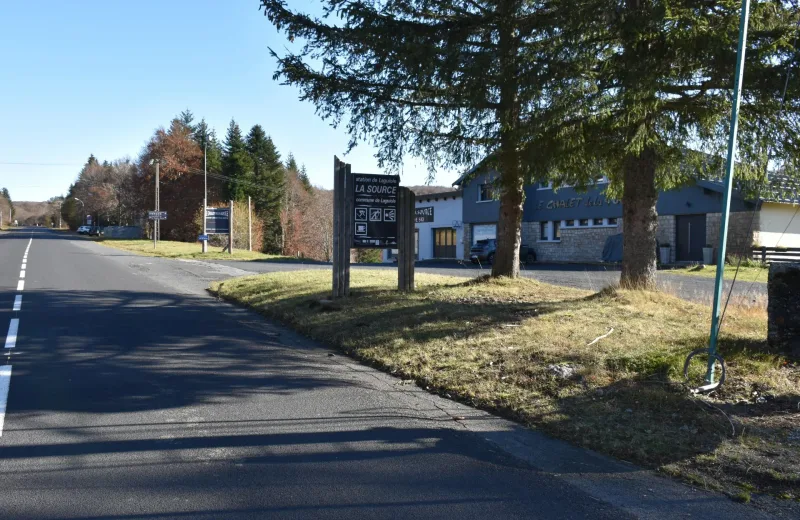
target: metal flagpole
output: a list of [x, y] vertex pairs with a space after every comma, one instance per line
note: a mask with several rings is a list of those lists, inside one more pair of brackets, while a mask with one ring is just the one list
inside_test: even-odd
[[728, 227], [735, 162], [735, 157], [738, 122], [738, 115], [741, 97], [741, 89], [744, 69], [750, 0], [742, 0], [738, 46], [730, 130], [727, 153], [725, 187], [721, 219], [720, 236], [717, 259], [717, 264], [709, 348], [709, 356], [706, 377], [706, 384], [714, 384], [715, 365], [720, 316], [720, 304], [722, 299], [724, 268], [725, 264]]

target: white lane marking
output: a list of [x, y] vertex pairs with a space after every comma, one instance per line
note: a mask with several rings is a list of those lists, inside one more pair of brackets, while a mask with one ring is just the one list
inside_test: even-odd
[[22, 299], [22, 295], [16, 295], [13, 306], [13, 311], [20, 311], [21, 309]]
[[5, 349], [10, 349], [14, 348], [16, 344], [18, 331], [19, 327], [19, 319], [15, 318], [11, 319], [7, 336], [5, 344]]
[[19, 278], [24, 280], [26, 272], [24, 269], [20, 271], [20, 275]]
[[7, 401], [10, 385], [10, 381], [12, 369], [12, 365], [0, 366], [0, 437], [2, 437]]
[[27, 269], [27, 263], [25, 262], [23, 262], [21, 266], [22, 271], [23, 270]]
[[24, 289], [25, 281], [23, 280], [19, 280], [17, 288], [17, 291], [23, 291]]

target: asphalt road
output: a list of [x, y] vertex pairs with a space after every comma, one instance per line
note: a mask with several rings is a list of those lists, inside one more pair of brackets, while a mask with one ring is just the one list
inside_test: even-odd
[[[46, 229], [36, 228], [0, 234], [0, 328], [20, 320], [12, 349], [7, 335], [0, 376], [0, 519], [420, 518], [705, 518], [770, 518], [766, 513], [660, 478], [638, 468], [561, 443], [470, 408], [440, 398], [347, 359], [241, 309], [217, 301], [203, 292], [210, 280], [242, 273], [237, 267], [140, 257]], [[20, 283], [25, 258], [24, 288]], [[13, 304], [22, 295], [19, 311]]]

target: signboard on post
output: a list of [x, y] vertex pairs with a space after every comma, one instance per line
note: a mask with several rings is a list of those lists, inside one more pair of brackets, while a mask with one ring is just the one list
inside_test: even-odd
[[387, 175], [360, 174], [351, 174], [353, 195], [354, 220], [352, 242], [352, 247], [371, 248], [393, 248], [397, 246], [397, 196], [400, 180], [398, 175]]
[[148, 211], [148, 219], [151, 220], [166, 220], [167, 218], [167, 212], [165, 211]]
[[428, 223], [434, 221], [434, 206], [424, 207], [415, 208], [415, 223]]
[[230, 208], [206, 208], [206, 234], [229, 234], [230, 230]]

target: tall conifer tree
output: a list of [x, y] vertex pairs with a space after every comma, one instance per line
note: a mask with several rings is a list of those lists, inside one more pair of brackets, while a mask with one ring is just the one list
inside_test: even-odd
[[253, 162], [246, 149], [245, 141], [242, 135], [239, 125], [232, 119], [229, 126], [224, 144], [224, 150], [222, 160], [222, 171], [229, 179], [227, 183], [227, 187], [228, 197], [234, 200], [245, 200], [250, 189], [247, 184], [252, 181]]
[[518, 276], [524, 182], [531, 179], [529, 166], [523, 162], [519, 151], [537, 136], [526, 130], [541, 108], [544, 84], [552, 74], [546, 52], [556, 31], [547, 18], [543, 4], [521, 0], [469, 1], [391, 0], [387, 2], [325, 0], [326, 13], [336, 14], [334, 23], [289, 9], [283, 0], [261, 0], [263, 10], [272, 23], [292, 40], [300, 39], [306, 44], [298, 52], [278, 57], [278, 77], [301, 90], [301, 99], [313, 102], [322, 116], [336, 122], [346, 119], [352, 147], [358, 140], [369, 139], [377, 148], [379, 166], [398, 167], [407, 153], [424, 158], [433, 172], [436, 167], [463, 168], [477, 165], [498, 170], [497, 189], [500, 195], [498, 248], [492, 268], [494, 276]]
[[253, 162], [253, 186], [250, 191], [259, 217], [263, 219], [265, 226], [265, 246], [269, 252], [279, 252], [281, 231], [280, 226], [280, 215], [285, 187], [285, 179], [280, 156], [272, 140], [264, 131], [260, 125], [253, 125], [246, 139], [246, 148]]

